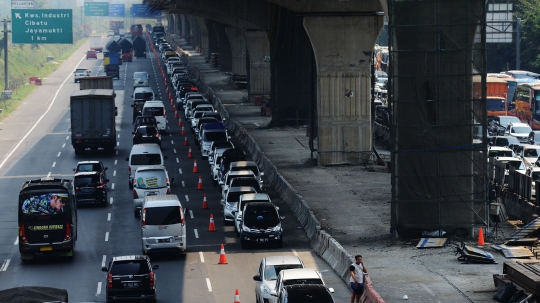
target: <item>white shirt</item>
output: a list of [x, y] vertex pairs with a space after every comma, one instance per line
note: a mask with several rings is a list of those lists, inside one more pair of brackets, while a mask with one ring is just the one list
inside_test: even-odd
[[[356, 264], [356, 262], [354, 262], [350, 265], [354, 267], [354, 275], [358, 283], [363, 283], [363, 268], [362, 264]], [[350, 282], [355, 282], [355, 281], [351, 275], [350, 278]]]

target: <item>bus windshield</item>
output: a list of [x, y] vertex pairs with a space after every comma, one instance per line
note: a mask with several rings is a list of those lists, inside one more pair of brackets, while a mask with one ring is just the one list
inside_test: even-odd
[[536, 120], [540, 120], [540, 90], [535, 90], [534, 93], [534, 100], [533, 98], [534, 106], [535, 110], [533, 114], [533, 119]]
[[46, 193], [42, 194], [27, 195], [20, 196], [21, 207], [20, 211], [24, 214], [37, 215], [48, 215], [61, 214], [68, 211], [69, 207], [69, 198], [68, 194], [64, 193]]

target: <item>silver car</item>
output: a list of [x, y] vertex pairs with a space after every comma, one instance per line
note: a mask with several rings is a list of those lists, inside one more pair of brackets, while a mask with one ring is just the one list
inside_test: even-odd
[[279, 255], [262, 258], [258, 272], [253, 278], [256, 282], [255, 289], [256, 303], [266, 303], [276, 299], [271, 295], [271, 291], [275, 289], [276, 285], [276, 281], [280, 271], [286, 269], [293, 269], [304, 268], [304, 264], [300, 258], [295, 256]]

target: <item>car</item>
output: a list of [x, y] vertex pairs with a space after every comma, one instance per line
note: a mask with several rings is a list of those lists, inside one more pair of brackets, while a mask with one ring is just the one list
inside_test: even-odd
[[89, 70], [85, 68], [77, 68], [74, 72], [74, 82], [77, 83], [78, 83], [80, 78], [87, 77], [91, 76], [90, 75], [90, 70]]
[[283, 232], [281, 220], [285, 218], [279, 216], [278, 210], [274, 204], [270, 202], [250, 202], [245, 205], [242, 212], [242, 217], [240, 223], [240, 242], [242, 249], [246, 249], [251, 245], [257, 245], [274, 244], [279, 248], [283, 248]]
[[336, 303], [330, 291], [324, 285], [312, 284], [299, 284], [297, 285], [290, 285], [283, 287], [282, 291], [278, 294], [277, 303], [293, 303], [297, 302], [308, 303]]
[[[204, 129], [199, 135], [199, 140], [197, 145], [200, 147], [201, 155], [202, 159], [207, 159], [208, 155], [210, 151], [210, 146], [213, 141], [217, 141], [230, 140], [230, 135], [229, 137], [226, 129]], [[205, 126], [207, 126], [216, 122], [206, 123]]]
[[142, 125], [137, 127], [137, 128], [133, 133], [132, 131], [133, 137], [133, 144], [150, 143], [156, 143], [161, 149], [161, 135], [158, 130], [156, 126], [146, 125]]
[[130, 301], [134, 301], [138, 300], [155, 303], [157, 299], [156, 286], [156, 277], [154, 270], [159, 269], [159, 265], [152, 265], [149, 258], [144, 255], [130, 255], [126, 256], [121, 256], [113, 257], [107, 267], [102, 267], [102, 271], [107, 273], [106, 292], [106, 302], [125, 300]]
[[[231, 211], [234, 215], [234, 223], [236, 232], [238, 237], [240, 236], [243, 211], [246, 205], [253, 202], [271, 202], [269, 195], [261, 193], [256, 193], [252, 194], [243, 194], [239, 196], [238, 203], [236, 203], [235, 208]], [[275, 208], [279, 211], [279, 206]]]
[[86, 53], [86, 59], [88, 59], [92, 58], [97, 59], [97, 52], [94, 50], [88, 50]]
[[513, 122], [520, 123], [520, 119], [514, 116], [497, 116], [493, 117], [489, 117], [490, 121], [488, 127], [488, 134], [492, 136], [497, 136], [504, 135], [504, 133], [508, 124]]
[[520, 143], [527, 143], [529, 140], [529, 136], [532, 131], [531, 127], [528, 124], [519, 122], [512, 122], [508, 124], [506, 128], [505, 135], [510, 136], [512, 136], [518, 139]]
[[508, 147], [511, 145], [519, 145], [520, 143], [518, 139], [512, 136], [493, 136], [489, 141], [488, 145], [491, 146], [497, 146]]
[[[292, 285], [309, 284], [322, 285], [326, 287], [326, 285], [321, 274], [318, 270], [311, 268], [303, 268], [299, 269], [288, 269], [280, 271], [277, 278], [275, 289], [270, 293], [275, 299], [269, 302], [276, 302], [275, 300], [282, 291], [285, 286]], [[335, 289], [331, 288], [327, 288], [329, 292], [333, 293]]]
[[144, 200], [146, 196], [171, 194], [171, 186], [174, 182], [174, 178], [169, 179], [168, 173], [164, 165], [149, 165], [138, 167], [135, 173], [133, 183], [133, 193], [134, 213], [135, 217], [139, 217]]
[[518, 147], [517, 150], [516, 154], [522, 159], [527, 166], [531, 166], [535, 164], [540, 156], [540, 146], [536, 145], [533, 145], [525, 144]]
[[234, 223], [235, 217], [234, 213], [236, 212], [237, 204], [241, 195], [246, 194], [252, 193], [254, 194], [258, 192], [254, 189], [256, 188], [246, 186], [236, 187], [230, 189], [225, 196], [221, 199], [221, 203], [223, 206], [223, 220], [225, 225], [233, 225]]
[[[248, 170], [244, 170], [240, 171], [228, 172], [224, 180], [224, 184], [220, 184], [222, 185], [222, 199], [226, 196], [231, 184], [234, 179], [241, 178], [249, 178], [254, 179], [255, 182], [242, 182], [245, 183], [241, 185], [247, 186], [250, 185], [254, 185], [256, 189], [260, 189], [260, 187], [254, 174], [254, 173]], [[236, 186], [242, 186], [237, 184]]]
[[124, 159], [128, 162], [128, 185], [130, 189], [133, 189], [133, 182], [134, 174], [137, 168], [141, 166], [152, 165], [164, 165], [164, 160], [168, 159], [168, 157], [163, 155], [160, 147], [156, 144], [151, 143], [147, 144], [137, 144], [132, 146], [129, 156]]
[[79, 172], [74, 175], [74, 183], [76, 200], [77, 204], [88, 203], [100, 203], [104, 206], [108, 205], [107, 204], [107, 188], [106, 183], [110, 182], [108, 179], [104, 179], [102, 173], [95, 171], [90, 172]]
[[203, 117], [199, 118], [196, 125], [194, 129], [194, 136], [196, 143], [198, 140], [200, 131], [202, 126], [207, 123], [215, 122], [219, 122], [218, 120], [212, 117]]
[[132, 77], [133, 85], [133, 89], [135, 89], [137, 87], [148, 87], [149, 85], [149, 81], [150, 77], [147, 72], [134, 72], [134, 73]]
[[489, 146], [488, 149], [488, 157], [495, 157], [499, 156], [508, 157], [513, 157], [515, 156], [513, 150], [508, 147], [494, 146]]
[[[230, 141], [224, 140], [226, 141], [214, 141], [210, 146], [209, 158], [209, 162], [213, 162], [213, 156], [216, 149], [222, 148], [226, 149], [230, 148], [234, 148], [234, 144]], [[209, 163], [210, 165], [212, 164], [210, 163]]]
[[108, 169], [108, 167], [105, 167], [103, 163], [100, 161], [94, 160], [96, 161], [82, 161], [78, 162], [76, 168], [72, 169], [75, 173], [84, 172], [98, 172], [102, 173], [103, 179], [107, 179], [106, 172]]
[[163, 133], [167, 131], [167, 126], [166, 109], [163, 101], [157, 100], [153, 100], [151, 101], [146, 101], [142, 109], [142, 114], [145, 115], [155, 116], [157, 123], [157, 127], [160, 133]]
[[136, 131], [137, 127], [140, 126], [144, 125], [153, 126], [157, 127], [158, 122], [154, 116], [137, 116], [134, 123], [134, 130], [132, 131]]
[[271, 291], [275, 289], [276, 280], [281, 270], [304, 268], [304, 264], [300, 258], [296, 256], [286, 255], [276, 255], [262, 258], [257, 273], [252, 280], [256, 281], [255, 288], [255, 297], [257, 303], [266, 303], [274, 299], [270, 294]]

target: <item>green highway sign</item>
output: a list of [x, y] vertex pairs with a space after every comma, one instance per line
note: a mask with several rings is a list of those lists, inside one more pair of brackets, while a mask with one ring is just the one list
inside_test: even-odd
[[73, 38], [72, 9], [12, 9], [12, 44], [73, 44]]
[[109, 2], [89, 2], [85, 1], [84, 4], [84, 15], [87, 16], [109, 16]]

